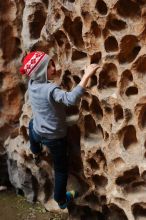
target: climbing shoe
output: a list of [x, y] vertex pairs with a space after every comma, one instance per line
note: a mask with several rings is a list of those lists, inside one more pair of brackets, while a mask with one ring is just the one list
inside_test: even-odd
[[78, 197], [78, 192], [74, 190], [66, 192], [66, 201], [69, 202], [73, 200]]
[[63, 209], [67, 208], [68, 204], [76, 198], [78, 197], [78, 192], [73, 190], [71, 191], [66, 192], [66, 202], [62, 204], [59, 204], [59, 206], [62, 210]]

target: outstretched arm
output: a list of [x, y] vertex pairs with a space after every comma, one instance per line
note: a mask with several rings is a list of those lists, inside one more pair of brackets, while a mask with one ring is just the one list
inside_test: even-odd
[[99, 67], [97, 64], [92, 64], [85, 68], [85, 72], [80, 82], [72, 91], [68, 92], [65, 91], [60, 89], [61, 88], [57, 87], [52, 91], [52, 96], [53, 98], [56, 102], [65, 104], [67, 106], [73, 105], [77, 104], [81, 97], [84, 93], [85, 92], [85, 88], [89, 79], [96, 71]]
[[100, 66], [96, 64], [90, 64], [89, 66], [85, 68], [85, 72], [79, 84], [81, 86], [84, 88], [85, 88], [87, 84], [90, 77], [94, 74], [95, 74], [96, 71], [99, 67], [100, 69]]

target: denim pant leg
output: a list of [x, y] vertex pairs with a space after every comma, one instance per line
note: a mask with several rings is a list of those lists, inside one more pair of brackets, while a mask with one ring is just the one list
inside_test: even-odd
[[33, 120], [30, 120], [29, 125], [29, 134], [30, 146], [30, 150], [31, 150], [33, 154], [37, 154], [41, 152], [42, 149], [41, 138], [39, 135], [37, 135], [33, 129]]
[[51, 139], [49, 144], [49, 141], [47, 145], [48, 146], [52, 155], [54, 164], [55, 178], [54, 194], [54, 198], [58, 203], [67, 201], [66, 200], [66, 192], [68, 173], [68, 166], [67, 147], [66, 138], [61, 138], [63, 139], [54, 140], [53, 139], [51, 144]]

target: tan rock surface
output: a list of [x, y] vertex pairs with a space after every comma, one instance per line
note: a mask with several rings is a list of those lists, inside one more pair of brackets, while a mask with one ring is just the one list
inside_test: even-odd
[[0, 111], [1, 119], [0, 124], [1, 138], [6, 139], [5, 130], [9, 130], [9, 126], [17, 121], [21, 113], [19, 134], [7, 139], [6, 146], [9, 158], [8, 162], [10, 179], [15, 187], [22, 190], [29, 201], [37, 199], [41, 201], [48, 207], [51, 200], [53, 189], [53, 175], [49, 153], [44, 148], [44, 156], [39, 168], [32, 163], [32, 155], [29, 149], [28, 132], [28, 123], [31, 117], [31, 111], [26, 93], [22, 115], [21, 108], [23, 98], [22, 81], [18, 72], [18, 68], [21, 59], [26, 52], [32, 50], [42, 50], [53, 56], [56, 61], [58, 70], [61, 74], [63, 87], [68, 90], [73, 88], [80, 80], [83, 74], [84, 64], [95, 63], [101, 64], [102, 70], [91, 79], [86, 92], [79, 106], [68, 110], [69, 134], [70, 150], [72, 155], [70, 159], [70, 174], [68, 188], [77, 188], [80, 192], [80, 196], [76, 203], [69, 207], [70, 219], [92, 219], [141, 220], [146, 218], [146, 119], [146, 45], [146, 0], [95, 0], [91, 1], [81, 0], [58, 0], [54, 1], [40, 0], [10, 1], [6, 0], [2, 5], [3, 15], [1, 22], [3, 27], [0, 54], [1, 58], [0, 65], [1, 70], [0, 77]]

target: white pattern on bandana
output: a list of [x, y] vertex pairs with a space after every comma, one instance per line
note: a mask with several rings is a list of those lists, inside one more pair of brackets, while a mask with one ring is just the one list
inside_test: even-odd
[[35, 67], [44, 56], [46, 54], [41, 52], [36, 52], [30, 60], [25, 64], [24, 69], [26, 70], [26, 74], [29, 76], [31, 72], [32, 72]]

